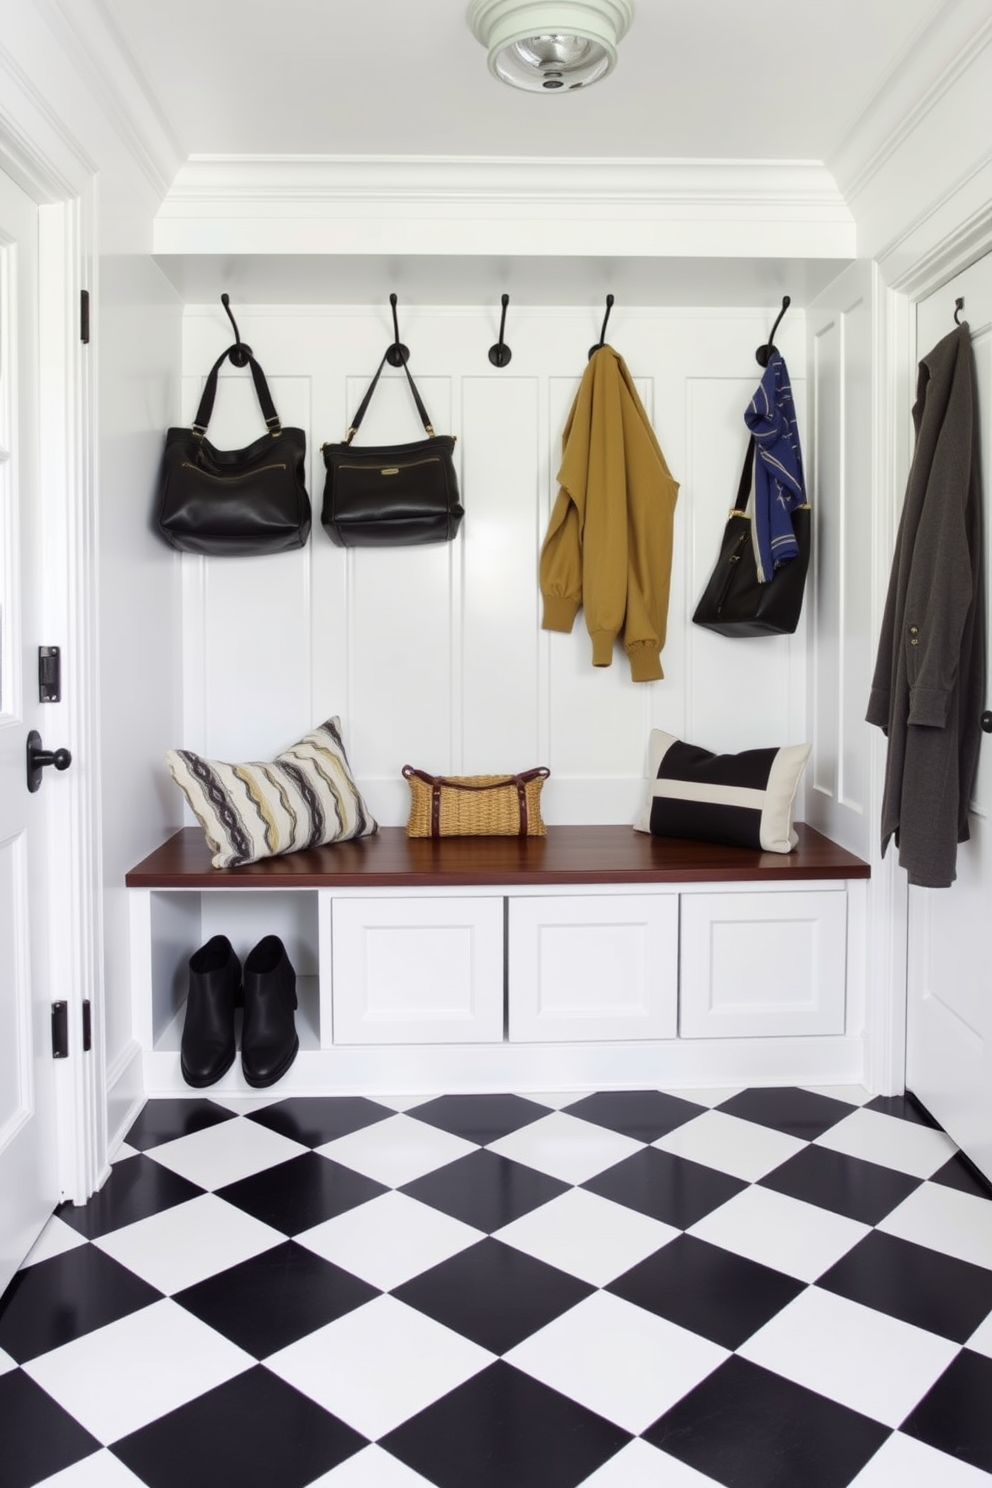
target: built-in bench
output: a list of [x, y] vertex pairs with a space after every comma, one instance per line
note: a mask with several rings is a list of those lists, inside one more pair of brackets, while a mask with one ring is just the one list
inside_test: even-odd
[[[869, 864], [802, 823], [797, 849], [788, 855], [655, 837], [618, 825], [552, 825], [546, 837], [411, 839], [397, 826], [374, 836], [217, 871], [199, 828], [180, 829], [125, 876], [132, 908], [134, 1014], [149, 1091], [182, 1091], [178, 1062], [187, 959], [212, 933], [227, 932], [241, 956], [265, 933], [282, 934], [299, 976], [301, 1053], [285, 1082], [287, 1090], [549, 1088], [589, 1083], [721, 1084], [770, 1079], [816, 1084], [860, 1079], [865, 882]], [[240, 1089], [237, 1067], [223, 1085]]]

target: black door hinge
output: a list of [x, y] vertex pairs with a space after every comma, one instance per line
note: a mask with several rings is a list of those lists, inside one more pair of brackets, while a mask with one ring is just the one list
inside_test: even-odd
[[82, 344], [89, 344], [90, 338], [90, 299], [88, 290], [82, 289], [80, 293], [80, 332]]
[[82, 1004], [82, 1043], [83, 1051], [88, 1053], [92, 1048], [92, 1005], [90, 999], [85, 999]]
[[52, 1004], [51, 1018], [52, 1028], [52, 1058], [57, 1059], [67, 1058], [69, 1053], [68, 1014], [68, 1005], [66, 1001], [59, 1001]]
[[59, 646], [39, 646], [38, 653], [39, 702], [44, 703], [61, 701], [61, 655]]

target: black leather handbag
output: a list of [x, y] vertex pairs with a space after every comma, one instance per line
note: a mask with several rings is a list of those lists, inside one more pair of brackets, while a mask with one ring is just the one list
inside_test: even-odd
[[768, 582], [759, 582], [752, 538], [752, 518], [747, 509], [751, 494], [754, 440], [749, 441], [734, 511], [730, 513], [723, 536], [719, 558], [693, 616], [693, 623], [733, 638], [795, 633], [800, 617], [810, 554], [810, 508], [807, 503], [792, 511], [792, 524], [799, 550], [796, 556], [775, 570]]
[[[157, 494], [157, 526], [163, 537], [179, 551], [210, 555], [235, 556], [277, 553], [305, 546], [311, 528], [311, 506], [305, 483], [306, 438], [303, 429], [281, 426], [262, 369], [244, 344], [238, 342], [219, 357], [208, 376], [192, 428], [170, 428], [167, 432]], [[206, 439], [206, 431], [213, 409], [220, 367], [230, 355], [234, 365], [249, 365], [268, 433], [242, 450], [219, 450]]]
[[343, 442], [322, 445], [326, 473], [321, 522], [333, 542], [340, 546], [404, 546], [452, 541], [464, 516], [453, 459], [455, 437], [436, 435], [407, 365], [402, 363], [427, 439], [388, 446], [353, 447], [352, 440], [361, 424], [387, 359], [384, 355]]

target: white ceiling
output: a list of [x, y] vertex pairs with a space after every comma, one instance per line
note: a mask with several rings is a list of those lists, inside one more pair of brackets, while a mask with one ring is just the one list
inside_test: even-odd
[[490, 78], [485, 54], [466, 24], [466, 0], [102, 0], [183, 158], [198, 154], [260, 154], [801, 159], [829, 162], [887, 77], [946, 4], [933, 0], [768, 0], [761, 6], [734, 0], [635, 0], [635, 14], [612, 77], [582, 92], [557, 96], [523, 94]]

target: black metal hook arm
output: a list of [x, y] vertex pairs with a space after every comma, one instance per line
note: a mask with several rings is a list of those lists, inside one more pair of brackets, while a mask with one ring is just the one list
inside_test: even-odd
[[221, 296], [221, 302], [234, 330], [235, 344], [230, 353], [230, 360], [234, 366], [245, 367], [252, 355], [251, 347], [241, 341], [239, 330], [234, 316], [230, 308], [230, 297], [225, 291]]
[[612, 308], [615, 302], [613, 293], [608, 293], [606, 297], [606, 307], [599, 342], [589, 349], [589, 357], [591, 358], [596, 351], [604, 346], [607, 326]]
[[759, 365], [766, 367], [772, 353], [778, 350], [774, 345], [775, 334], [791, 302], [790, 295], [783, 296], [781, 309], [774, 323], [766, 344], [758, 348], [756, 352], [756, 359]]
[[498, 341], [490, 349], [488, 354], [490, 362], [495, 366], [500, 368], [504, 367], [510, 362], [512, 355], [511, 349], [506, 345], [504, 339], [507, 307], [509, 302], [509, 296], [506, 292], [501, 295], [501, 305], [502, 309]]
[[403, 366], [409, 359], [410, 353], [408, 347], [400, 342], [397, 311], [397, 297], [396, 293], [390, 293], [390, 300], [394, 329], [394, 341], [387, 349], [385, 356], [390, 365], [396, 368]]
[[961, 322], [960, 316], [964, 308], [964, 297], [957, 297], [955, 301], [954, 321], [956, 325], [960, 326]]

